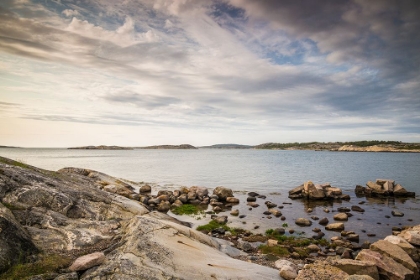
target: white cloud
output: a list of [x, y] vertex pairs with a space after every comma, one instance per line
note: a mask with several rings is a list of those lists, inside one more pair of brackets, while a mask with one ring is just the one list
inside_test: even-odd
[[139, 43], [148, 43], [155, 42], [159, 40], [158, 36], [151, 30], [146, 31], [148, 32], [140, 33], [136, 32], [135, 28], [135, 24], [131, 18], [127, 16], [125, 20], [124, 24], [114, 31], [108, 30], [90, 23], [86, 20], [79, 20], [78, 18], [74, 17], [66, 29], [66, 30], [79, 35], [90, 38], [99, 40], [108, 41], [122, 47], [127, 47]]
[[66, 9], [62, 11], [62, 15], [63, 14], [67, 17], [73, 17], [80, 16], [80, 13], [76, 10], [68, 9]]

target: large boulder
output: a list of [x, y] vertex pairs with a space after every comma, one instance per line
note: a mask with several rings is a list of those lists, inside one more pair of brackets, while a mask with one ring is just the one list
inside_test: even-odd
[[325, 198], [325, 194], [323, 188], [319, 186], [319, 188], [316, 187], [313, 182], [309, 181], [308, 181], [304, 183], [304, 195], [309, 199], [316, 200]]
[[371, 181], [368, 181], [366, 184], [368, 188], [373, 192], [371, 193], [380, 194], [387, 194], [387, 193], [384, 188], [384, 187], [378, 184]]
[[105, 257], [104, 253], [100, 252], [95, 252], [90, 254], [77, 258], [69, 268], [70, 271], [83, 271], [93, 267], [101, 264], [105, 261]]
[[297, 218], [295, 222], [297, 225], [302, 226], [311, 226], [312, 224], [313, 223], [309, 220], [305, 218]]
[[327, 225], [326, 225], [325, 229], [328, 230], [337, 231], [341, 231], [345, 229], [344, 224], [345, 223], [332, 223]]
[[416, 254], [417, 254], [417, 251], [415, 247], [408, 242], [403, 238], [399, 236], [391, 235], [390, 235], [386, 237], [385, 238], [384, 240], [389, 242], [398, 246], [402, 249], [408, 254], [412, 257]]
[[356, 258], [356, 260], [371, 262], [375, 264], [378, 269], [379, 274], [381, 279], [393, 279], [398, 280], [396, 279], [407, 280], [414, 279], [415, 273], [393, 259], [387, 256], [382, 254], [379, 252], [373, 251], [369, 249], [364, 249], [360, 251]]
[[296, 279], [297, 280], [342, 280], [348, 278], [349, 274], [338, 268], [321, 261], [317, 261], [314, 263], [305, 265], [304, 269], [300, 270]]
[[329, 261], [329, 264], [342, 270], [350, 275], [368, 275], [374, 279], [379, 280], [379, 275], [378, 270], [375, 264], [375, 263], [366, 261], [368, 262], [354, 260], [350, 259], [333, 259]]
[[216, 187], [213, 192], [213, 195], [217, 195], [220, 200], [225, 201], [229, 197], [233, 197], [233, 191], [231, 189], [220, 186], [218, 187]]
[[380, 252], [382, 254], [392, 258], [393, 259], [397, 262], [403, 265], [407, 268], [415, 273], [415, 275], [418, 275], [418, 271], [417, 267], [415, 263], [407, 253], [400, 247], [390, 242], [384, 240], [380, 240], [370, 245], [370, 249], [374, 251]]

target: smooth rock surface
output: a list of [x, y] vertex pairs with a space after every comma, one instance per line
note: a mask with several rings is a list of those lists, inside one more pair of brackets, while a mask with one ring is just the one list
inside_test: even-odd
[[96, 252], [77, 258], [69, 268], [69, 270], [74, 271], [82, 271], [101, 264], [105, 261], [105, 257], [104, 253], [100, 252]]

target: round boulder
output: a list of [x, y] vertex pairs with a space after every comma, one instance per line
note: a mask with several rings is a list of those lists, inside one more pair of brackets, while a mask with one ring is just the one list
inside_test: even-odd
[[309, 220], [305, 218], [299, 218], [297, 219], [296, 219], [295, 223], [300, 226], [311, 226], [312, 224], [313, 223]]
[[223, 201], [227, 201], [225, 200], [229, 197], [233, 197], [233, 191], [230, 189], [221, 186], [214, 188], [213, 194], [218, 196], [219, 199]]

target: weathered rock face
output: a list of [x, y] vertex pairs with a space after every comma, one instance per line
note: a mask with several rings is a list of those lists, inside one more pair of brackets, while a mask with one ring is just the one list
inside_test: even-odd
[[[178, 221], [163, 213], [151, 212], [137, 200], [129, 199], [115, 192], [106, 192], [104, 186], [117, 185], [127, 189], [127, 183], [102, 173], [85, 169], [67, 168], [54, 172], [19, 164], [13, 161], [0, 157], [0, 273], [18, 261], [19, 255], [23, 257], [20, 261], [25, 261], [25, 257], [37, 254], [39, 250], [63, 256], [70, 256], [74, 258], [95, 252], [105, 253], [103, 264], [101, 259], [79, 277], [74, 273], [58, 274], [56, 279], [198, 279], [228, 279], [243, 278], [274, 279], [279, 276], [277, 270], [248, 263], [233, 259], [221, 252], [222, 246], [217, 240], [184, 226]], [[167, 203], [165, 196], [171, 201], [171, 192], [160, 193], [159, 203]], [[232, 251], [224, 245], [223, 251]], [[141, 187], [133, 184], [133, 190]], [[8, 209], [2, 205], [13, 206]], [[195, 260], [188, 263], [184, 260]]]
[[356, 260], [366, 261], [373, 262], [377, 266], [380, 277], [383, 277], [385, 279], [414, 279], [414, 272], [409, 270], [401, 264], [397, 262], [391, 258], [380, 253], [367, 249], [363, 249], [356, 258]]
[[38, 253], [38, 250], [30, 239], [30, 237], [23, 228], [13, 215], [13, 213], [0, 202], [0, 273], [4, 272], [11, 266], [21, 261], [25, 261], [28, 257], [34, 254]]

